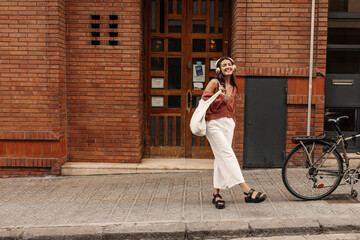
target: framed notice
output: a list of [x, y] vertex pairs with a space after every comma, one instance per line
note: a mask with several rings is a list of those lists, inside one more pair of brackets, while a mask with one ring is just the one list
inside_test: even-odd
[[156, 89], [163, 89], [164, 87], [164, 78], [152, 78], [151, 81], [151, 88]]
[[216, 68], [216, 64], [217, 60], [211, 60], [210, 63], [210, 70], [215, 70]]
[[204, 85], [202, 82], [194, 82], [193, 84], [193, 88], [196, 89], [203, 89]]
[[152, 96], [151, 99], [151, 107], [160, 108], [164, 107], [164, 96]]
[[194, 64], [193, 67], [193, 82], [205, 82], [205, 65], [201, 64]]

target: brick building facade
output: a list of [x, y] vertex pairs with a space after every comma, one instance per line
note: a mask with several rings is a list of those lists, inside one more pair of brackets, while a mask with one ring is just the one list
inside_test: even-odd
[[[140, 162], [144, 156], [156, 156], [147, 150], [151, 137], [148, 128], [150, 116], [148, 109], [150, 43], [149, 22], [152, 4], [156, 5], [158, 1], [129, 0], [109, 1], [83, 0], [79, 1], [65, 0], [30, 1], [15, 0], [0, 3], [0, 92], [0, 125], [0, 175], [5, 176], [60, 174], [61, 166], [67, 162]], [[286, 149], [291, 148], [290, 138], [293, 134], [306, 134], [306, 127], [309, 65], [311, 0], [234, 0], [224, 4], [228, 9], [223, 10], [230, 16], [228, 28], [230, 44], [228, 51], [237, 64], [237, 74], [241, 99], [236, 106], [237, 127], [235, 134], [234, 148], [241, 164], [243, 158], [246, 98], [245, 83], [248, 77], [278, 77], [287, 79]], [[313, 87], [311, 132], [315, 134], [323, 130], [324, 104], [324, 81], [326, 58], [328, 0], [316, 0]], [[191, 5], [194, 1], [182, 1], [183, 11]]]

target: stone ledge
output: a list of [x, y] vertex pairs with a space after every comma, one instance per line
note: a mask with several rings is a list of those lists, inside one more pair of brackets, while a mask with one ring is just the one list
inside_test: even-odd
[[67, 176], [86, 175], [109, 175], [113, 174], [136, 173], [175, 172], [188, 172], [211, 171], [213, 170], [213, 159], [196, 159], [174, 158], [162, 158], [158, 159], [152, 158], [144, 158], [141, 163], [112, 163], [72, 162], [68, 162], [63, 165], [61, 169], [61, 175]]

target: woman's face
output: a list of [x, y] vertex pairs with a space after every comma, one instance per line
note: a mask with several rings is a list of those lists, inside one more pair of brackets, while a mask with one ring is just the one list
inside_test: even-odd
[[233, 74], [233, 65], [231, 61], [227, 59], [223, 60], [220, 64], [220, 66], [221, 72], [222, 72], [224, 76], [229, 76]]

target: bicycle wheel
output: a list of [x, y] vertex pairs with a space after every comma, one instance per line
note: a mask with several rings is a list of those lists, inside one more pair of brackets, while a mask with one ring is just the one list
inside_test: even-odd
[[[301, 144], [295, 147], [289, 154], [286, 159], [282, 169], [282, 178], [285, 186], [291, 194], [301, 199], [308, 200], [315, 200], [320, 199], [332, 193], [340, 183], [342, 177], [343, 169], [342, 158], [336, 150], [330, 153], [328, 151], [331, 145], [324, 142], [306, 142], [303, 147]], [[306, 152], [310, 153], [310, 159]]]

